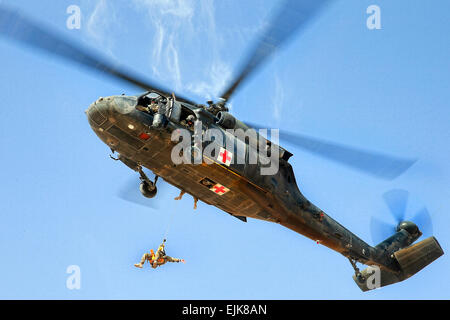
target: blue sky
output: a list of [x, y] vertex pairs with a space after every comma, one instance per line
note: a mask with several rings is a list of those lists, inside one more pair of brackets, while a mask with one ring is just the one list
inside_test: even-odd
[[[0, 82], [2, 107], [0, 111], [1, 182], [0, 249], [0, 299], [65, 299], [450, 299], [449, 259], [447, 254], [407, 281], [369, 293], [361, 293], [352, 280], [352, 268], [344, 257], [304, 237], [278, 225], [250, 219], [246, 224], [204, 203], [194, 212], [190, 196], [178, 202], [172, 200], [179, 192], [173, 187], [160, 185], [157, 210], [125, 202], [116, 196], [120, 188], [136, 174], [123, 165], [109, 160], [109, 150], [90, 129], [84, 111], [98, 97], [124, 93], [137, 94], [139, 90], [60, 62], [52, 57], [37, 55], [0, 39]], [[410, 191], [409, 215], [425, 205], [432, 215], [434, 233], [445, 251], [449, 249], [450, 200], [450, 109], [450, 38], [449, 1], [427, 1], [343, 0], [334, 3], [302, 34], [282, 50], [241, 89], [232, 101], [233, 113], [240, 118], [354, 146], [420, 160], [408, 171], [393, 181], [378, 180], [288, 146], [294, 156], [291, 160], [301, 192], [315, 204], [370, 244], [370, 218], [374, 216], [389, 221], [389, 212], [382, 199], [383, 193], [396, 187]], [[4, 1], [0, 4], [11, 5], [46, 23], [68, 38], [84, 44], [180, 93], [202, 102], [220, 93], [274, 7], [273, 1], [198, 1], [134, 0], [126, 2], [74, 0]], [[156, 270], [134, 268], [143, 252], [156, 247], [162, 238], [173, 214], [167, 246], [168, 254], [186, 259], [186, 265], [170, 264]], [[381, 7], [382, 30], [368, 30], [366, 8], [374, 3]], [[80, 6], [82, 13], [81, 30], [68, 30], [66, 8], [73, 4]], [[68, 290], [66, 267], [77, 264], [81, 269], [81, 290]]]

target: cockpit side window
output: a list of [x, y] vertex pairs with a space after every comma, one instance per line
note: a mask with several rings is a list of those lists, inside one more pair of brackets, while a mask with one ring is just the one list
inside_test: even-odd
[[189, 128], [193, 128], [194, 124], [194, 122], [196, 119], [195, 113], [189, 108], [181, 104], [180, 120], [180, 124]]
[[182, 104], [181, 105], [181, 119], [186, 119], [189, 115], [193, 115], [195, 116], [194, 112], [190, 109]]

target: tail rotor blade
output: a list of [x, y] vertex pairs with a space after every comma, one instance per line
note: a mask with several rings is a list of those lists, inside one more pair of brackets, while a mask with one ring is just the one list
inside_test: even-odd
[[383, 194], [383, 198], [389, 208], [392, 215], [395, 219], [397, 224], [401, 222], [405, 220], [406, 208], [409, 196], [409, 192], [405, 190], [393, 189]]
[[423, 234], [424, 237], [427, 237], [433, 235], [433, 231], [432, 222], [431, 216], [429, 212], [426, 208], [423, 208], [411, 219], [419, 228]]
[[370, 227], [371, 237], [374, 244], [374, 245], [378, 244], [394, 234], [395, 232], [395, 227], [397, 227], [393, 225], [380, 220], [374, 217], [372, 217], [370, 223]]
[[396, 220], [396, 225], [391, 225], [374, 217], [371, 218], [370, 228], [372, 239], [376, 245], [377, 244], [392, 235], [396, 232], [397, 225], [401, 222], [406, 220], [411, 221], [416, 224], [419, 229], [425, 238], [433, 235], [432, 220], [429, 211], [425, 208], [423, 208], [419, 211], [411, 219], [409, 214], [406, 218], [406, 212], [409, 195], [409, 191], [398, 189], [393, 189], [383, 194], [383, 197], [392, 215]]

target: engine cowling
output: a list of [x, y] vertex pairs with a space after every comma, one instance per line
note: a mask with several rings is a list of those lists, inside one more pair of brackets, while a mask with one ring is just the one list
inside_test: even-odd
[[[247, 143], [247, 142], [251, 145], [258, 146], [260, 142], [262, 146], [263, 145], [269, 145], [271, 144], [268, 140], [258, 133], [258, 129], [251, 128], [241, 121], [237, 119], [229, 113], [224, 111], [221, 111], [216, 114], [218, 119], [215, 123], [225, 129], [243, 130], [245, 132], [250, 129], [254, 131], [255, 134], [251, 134], [246, 136], [247, 140], [243, 139], [236, 134], [236, 137]], [[279, 150], [279, 157], [287, 161], [292, 155], [292, 154], [281, 147], [277, 146]]]
[[240, 129], [247, 130], [250, 128], [249, 127], [229, 113], [227, 112], [222, 111], [217, 113], [217, 117], [218, 119], [217, 124], [226, 129], [236, 129], [234, 130]]

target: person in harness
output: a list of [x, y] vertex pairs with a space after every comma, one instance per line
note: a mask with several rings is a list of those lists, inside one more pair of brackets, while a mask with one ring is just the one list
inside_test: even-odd
[[141, 259], [140, 263], [134, 264], [135, 267], [142, 268], [145, 262], [148, 261], [152, 267], [152, 268], [156, 268], [166, 263], [167, 262], [181, 262], [185, 263], [185, 259], [179, 259], [168, 256], [165, 252], [165, 245], [166, 239], [164, 239], [162, 244], [158, 247], [156, 254], [154, 252], [152, 248], [149, 253], [144, 253], [144, 254]]

